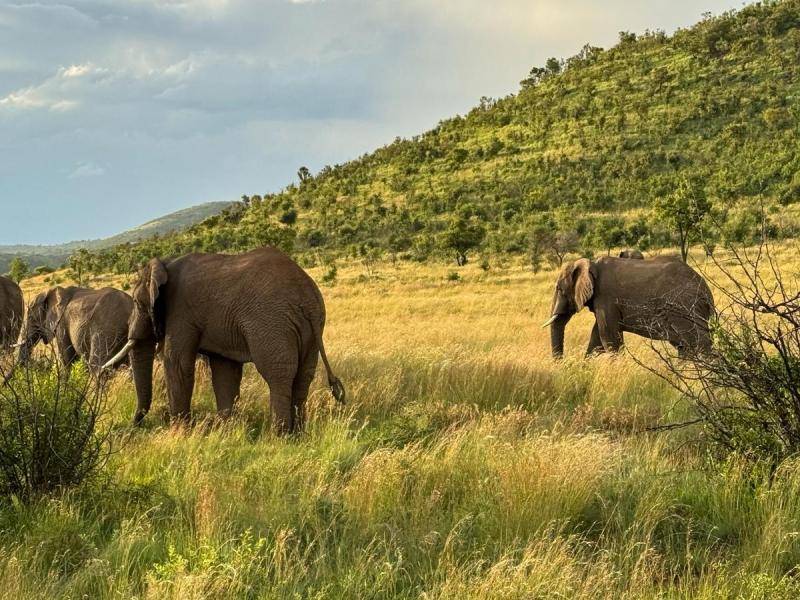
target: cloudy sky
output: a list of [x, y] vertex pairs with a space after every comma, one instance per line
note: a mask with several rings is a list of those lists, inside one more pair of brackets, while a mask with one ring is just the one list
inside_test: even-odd
[[193, 204], [279, 190], [293, 179], [301, 164], [315, 171], [326, 164], [342, 162], [394, 139], [424, 131], [443, 118], [467, 111], [482, 96], [499, 97], [516, 91], [525, 73], [551, 56], [572, 56], [586, 41], [608, 48], [621, 30], [667, 29], [692, 24], [707, 10], [716, 13], [742, 5], [740, 0], [317, 0], [0, 0], [0, 244], [57, 242], [106, 236], [161, 215]]

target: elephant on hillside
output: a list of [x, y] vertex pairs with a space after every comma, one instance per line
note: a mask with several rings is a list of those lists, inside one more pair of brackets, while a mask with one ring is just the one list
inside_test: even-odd
[[564, 334], [566, 325], [570, 318], [585, 306], [596, 316], [586, 355], [604, 351], [618, 351], [623, 343], [623, 331], [654, 339], [668, 341], [683, 355], [711, 349], [709, 321], [714, 312], [713, 296], [705, 280], [689, 266], [676, 258], [662, 257], [645, 260], [636, 260], [604, 257], [594, 261], [584, 258], [565, 264], [558, 277], [551, 308], [551, 318], [543, 325], [551, 327], [551, 347], [553, 356], [557, 358], [563, 355]]
[[624, 249], [619, 254], [619, 258], [623, 258], [643, 260], [644, 256], [642, 252], [637, 249]]
[[[38, 295], [29, 306], [22, 338], [19, 345], [17, 365], [28, 363], [35, 345], [41, 342], [48, 344], [55, 340], [60, 362], [66, 369], [79, 359], [83, 359], [92, 371], [99, 372], [103, 364], [121, 350], [127, 339], [127, 324], [133, 309], [133, 302], [129, 294], [113, 288], [93, 289], [74, 287], [54, 287]], [[131, 362], [138, 358], [131, 354]], [[142, 386], [150, 382], [141, 381]]]
[[[238, 255], [192, 253], [171, 261], [152, 258], [143, 269], [133, 291], [134, 307], [129, 323], [127, 345], [106, 366], [112, 366], [130, 351], [137, 350], [151, 359], [132, 365], [137, 382], [152, 376], [152, 359], [157, 342], [163, 346], [163, 357], [170, 412], [175, 420], [188, 419], [195, 376], [195, 361], [198, 354], [208, 356], [218, 413], [223, 417], [228, 417], [240, 390], [243, 363], [252, 362], [269, 386], [274, 428], [280, 433], [294, 432], [302, 428], [305, 403], [320, 355], [334, 396], [343, 403], [346, 391], [331, 370], [324, 348], [325, 307], [321, 293], [314, 281], [288, 256], [274, 248], [266, 247]], [[151, 388], [137, 388], [138, 401], [133, 423], [139, 423], [151, 408]]]
[[22, 326], [24, 314], [24, 304], [22, 291], [18, 285], [11, 279], [0, 275], [0, 350], [11, 348], [17, 340]]

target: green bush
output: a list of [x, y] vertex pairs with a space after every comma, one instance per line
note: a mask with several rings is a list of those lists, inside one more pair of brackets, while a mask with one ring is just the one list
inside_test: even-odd
[[106, 412], [106, 392], [103, 383], [90, 375], [83, 363], [78, 363], [67, 373], [54, 358], [50, 357], [18, 367], [5, 385], [0, 388], [0, 496], [26, 501], [57, 488], [78, 485], [94, 477], [110, 452], [109, 433], [98, 428], [98, 422]]

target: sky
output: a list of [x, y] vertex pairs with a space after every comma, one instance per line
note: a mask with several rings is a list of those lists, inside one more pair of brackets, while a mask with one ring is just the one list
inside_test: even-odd
[[482, 96], [499, 97], [516, 92], [525, 74], [551, 57], [573, 56], [586, 42], [605, 47], [615, 44], [620, 30], [673, 29], [695, 23], [706, 10], [716, 14], [742, 5], [739, 0], [271, 0], [0, 0], [0, 245], [52, 243], [106, 237], [172, 211], [205, 202], [278, 191], [293, 180], [302, 164], [315, 172], [325, 165], [345, 162], [401, 136], [410, 136], [434, 127], [439, 120], [467, 112]]

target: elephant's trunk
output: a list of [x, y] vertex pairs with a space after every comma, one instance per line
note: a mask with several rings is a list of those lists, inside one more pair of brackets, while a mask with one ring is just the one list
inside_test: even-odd
[[563, 357], [564, 345], [565, 327], [570, 318], [568, 315], [557, 315], [550, 325], [551, 343], [552, 356], [557, 359]]
[[18, 368], [28, 363], [30, 359], [35, 342], [26, 339], [22, 342], [13, 346], [19, 349], [18, 350], [16, 359], [5, 375], [2, 384], [4, 386], [10, 382]]
[[149, 411], [151, 407], [153, 384], [153, 365], [155, 354], [155, 341], [142, 340], [135, 343], [130, 349], [130, 362], [137, 398], [137, 406], [133, 421], [133, 425], [138, 425]]

